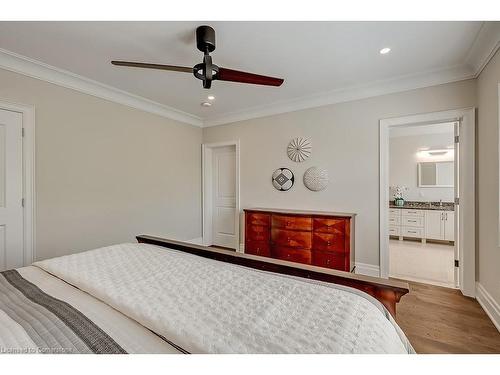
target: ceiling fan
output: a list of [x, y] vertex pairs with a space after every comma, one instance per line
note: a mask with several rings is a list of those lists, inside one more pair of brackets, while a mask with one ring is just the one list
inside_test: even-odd
[[220, 67], [212, 63], [212, 59], [209, 53], [215, 50], [215, 30], [209, 26], [199, 26], [196, 30], [196, 34], [197, 48], [204, 53], [203, 62], [195, 65], [193, 68], [188, 67], [169, 65], [147, 63], [123, 61], [110, 61], [113, 65], [173, 71], [188, 73], [192, 73], [197, 78], [202, 80], [204, 88], [209, 89], [213, 80], [227, 81], [271, 86], [280, 86], [284, 81], [283, 79], [261, 75]]

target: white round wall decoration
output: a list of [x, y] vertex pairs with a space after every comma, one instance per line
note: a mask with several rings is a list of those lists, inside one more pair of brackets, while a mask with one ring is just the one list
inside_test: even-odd
[[272, 182], [274, 187], [278, 190], [282, 191], [286, 191], [290, 189], [293, 185], [294, 183], [294, 175], [292, 171], [287, 168], [279, 168], [274, 171], [274, 172], [272, 176]]
[[309, 190], [314, 191], [320, 191], [325, 189], [329, 183], [329, 179], [328, 172], [326, 169], [318, 167], [312, 167], [307, 169], [304, 175], [303, 180], [305, 185]]
[[297, 162], [302, 162], [308, 158], [311, 154], [312, 150], [312, 145], [310, 139], [306, 138], [298, 137], [291, 140], [287, 148], [287, 152], [288, 156], [292, 161]]

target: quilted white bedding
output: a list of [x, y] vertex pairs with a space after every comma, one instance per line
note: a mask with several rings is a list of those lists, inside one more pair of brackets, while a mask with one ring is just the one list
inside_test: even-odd
[[390, 316], [376, 300], [353, 289], [259, 271], [146, 244], [122, 244], [39, 262], [33, 264], [99, 299], [163, 337], [181, 351], [192, 353], [411, 353], [413, 349]]

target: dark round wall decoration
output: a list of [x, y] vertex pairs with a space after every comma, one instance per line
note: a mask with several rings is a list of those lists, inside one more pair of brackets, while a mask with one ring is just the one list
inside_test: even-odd
[[286, 168], [279, 168], [274, 171], [272, 177], [272, 181], [273, 185], [277, 190], [284, 191], [288, 190], [293, 186], [294, 182], [294, 174], [290, 169]]

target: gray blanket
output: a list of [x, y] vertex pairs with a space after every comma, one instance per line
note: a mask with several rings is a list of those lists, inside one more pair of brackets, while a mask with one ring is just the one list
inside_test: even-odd
[[[0, 272], [0, 310], [9, 317], [10, 327], [2, 327], [4, 332], [17, 332], [18, 341], [11, 347], [4, 345], [0, 339], [0, 353], [46, 353], [50, 354], [63, 353], [103, 353], [107, 354], [126, 353], [124, 349], [119, 345], [99, 327], [79, 311], [69, 304], [45, 293], [36, 286], [25, 279], [15, 270]], [[24, 331], [21, 336], [19, 332], [20, 328]]]

